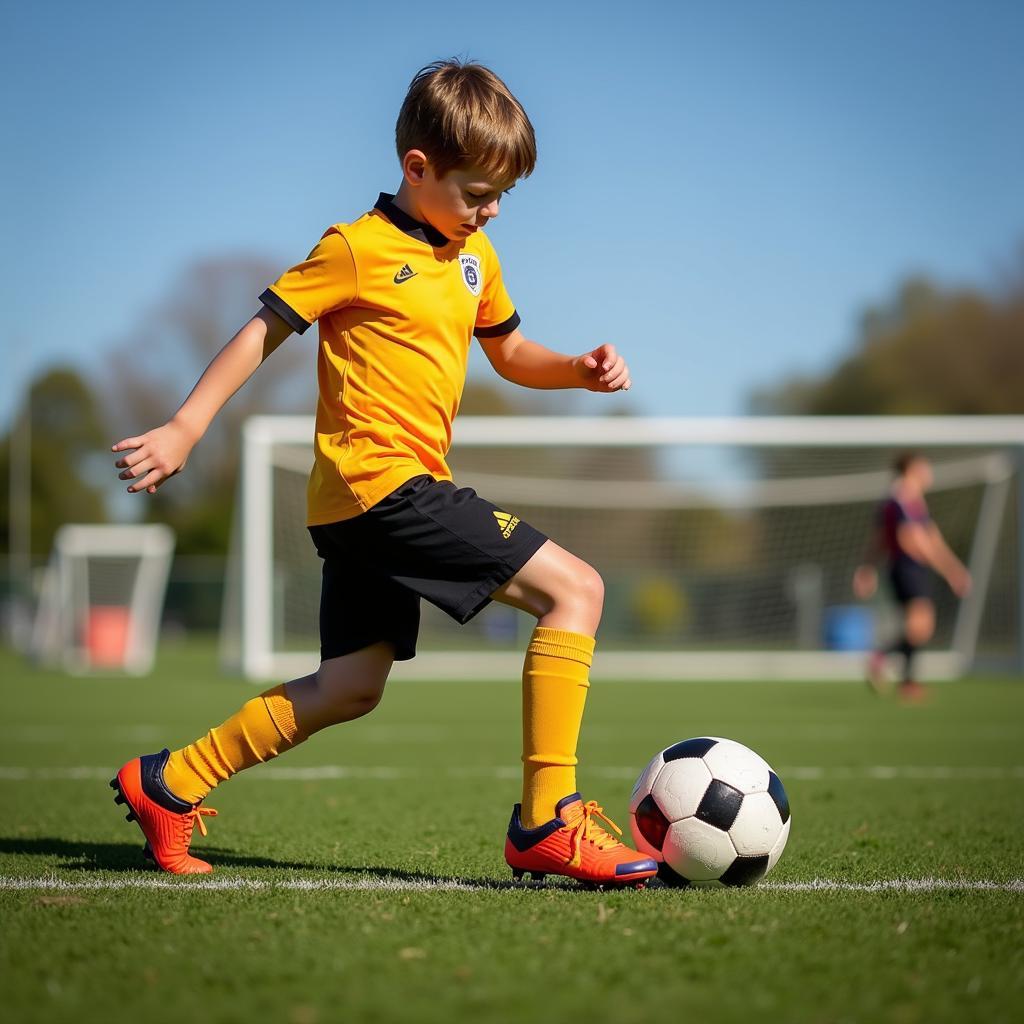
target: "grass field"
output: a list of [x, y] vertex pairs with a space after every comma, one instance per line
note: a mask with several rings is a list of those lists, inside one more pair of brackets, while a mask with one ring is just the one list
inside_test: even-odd
[[4, 710], [0, 762], [0, 983], [6, 1020], [17, 1021], [391, 1022], [734, 1021], [878, 1022], [1021, 1021], [1024, 996], [1024, 686], [1019, 680], [971, 681], [937, 687], [926, 707], [901, 707], [846, 684], [594, 684], [581, 743], [580, 784], [628, 831], [626, 804], [634, 776], [657, 749], [690, 735], [732, 736], [761, 752], [783, 777], [793, 806], [793, 834], [779, 867], [762, 885], [748, 890], [599, 892], [513, 887], [502, 859], [503, 832], [518, 789], [519, 685], [396, 683], [372, 716], [322, 734], [280, 760], [240, 776], [208, 801], [221, 812], [195, 846], [217, 869], [207, 881], [158, 875], [142, 866], [140, 833], [112, 802], [106, 779], [130, 756], [184, 743], [234, 710], [254, 689], [219, 676], [210, 650], [166, 650], [153, 677], [144, 680], [74, 679], [27, 670], [13, 655], [0, 652]]

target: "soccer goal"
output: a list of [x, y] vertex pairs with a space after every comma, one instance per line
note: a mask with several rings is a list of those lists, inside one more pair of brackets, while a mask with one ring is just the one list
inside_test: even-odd
[[169, 571], [174, 548], [174, 533], [165, 525], [65, 525], [57, 531], [49, 564], [44, 573], [32, 638], [32, 653], [41, 663], [59, 667], [76, 674], [100, 671], [144, 675], [152, 666]]
[[[480, 417], [457, 420], [450, 461], [457, 484], [474, 488], [598, 568], [606, 584], [606, 603], [594, 676], [654, 679], [850, 679], [862, 673], [865, 649], [895, 628], [895, 610], [883, 593], [867, 607], [853, 602], [850, 579], [865, 549], [876, 508], [889, 487], [893, 457], [908, 449], [930, 457], [936, 474], [929, 500], [932, 515], [974, 576], [973, 592], [962, 602], [936, 583], [937, 632], [921, 666], [925, 678], [952, 678], [980, 663], [1017, 667], [1022, 643], [1022, 464], [1024, 417], [909, 417], [587, 418]], [[304, 527], [305, 485], [312, 459], [313, 420], [303, 417], [256, 417], [245, 425], [243, 469], [226, 598], [222, 644], [224, 660], [257, 681], [303, 674], [316, 666], [320, 565]], [[429, 678], [516, 677], [533, 619], [495, 603], [462, 628], [424, 602], [418, 657], [395, 668], [400, 676]]]

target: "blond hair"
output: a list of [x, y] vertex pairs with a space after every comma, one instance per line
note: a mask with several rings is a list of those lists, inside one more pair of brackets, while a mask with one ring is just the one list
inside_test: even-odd
[[396, 146], [400, 160], [412, 149], [423, 150], [439, 179], [449, 171], [463, 166], [478, 165], [498, 181], [511, 183], [530, 174], [536, 162], [536, 145], [533, 127], [522, 106], [499, 77], [486, 67], [475, 62], [452, 59], [432, 63], [421, 69], [413, 79], [401, 108], [396, 126]]

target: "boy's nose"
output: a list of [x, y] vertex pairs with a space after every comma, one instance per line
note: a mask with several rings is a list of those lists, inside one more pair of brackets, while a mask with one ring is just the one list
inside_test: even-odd
[[482, 216], [488, 219], [493, 219], [499, 215], [499, 200], [495, 199], [480, 210]]

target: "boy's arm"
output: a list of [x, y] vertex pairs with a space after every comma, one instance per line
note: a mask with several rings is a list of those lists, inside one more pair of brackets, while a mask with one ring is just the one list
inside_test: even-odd
[[559, 354], [525, 337], [518, 328], [501, 337], [477, 339], [498, 375], [514, 383], [537, 389], [557, 389], [582, 387], [592, 391], [606, 393], [630, 389], [631, 383], [628, 367], [613, 345], [607, 344], [575, 357]]
[[120, 480], [131, 480], [128, 491], [153, 493], [167, 479], [182, 470], [193, 446], [204, 434], [210, 423], [223, 406], [272, 352], [292, 333], [292, 328], [276, 314], [264, 306], [215, 356], [183, 404], [167, 423], [144, 434], [123, 439], [112, 446], [112, 452], [129, 452], [115, 462], [115, 468], [122, 470]]

